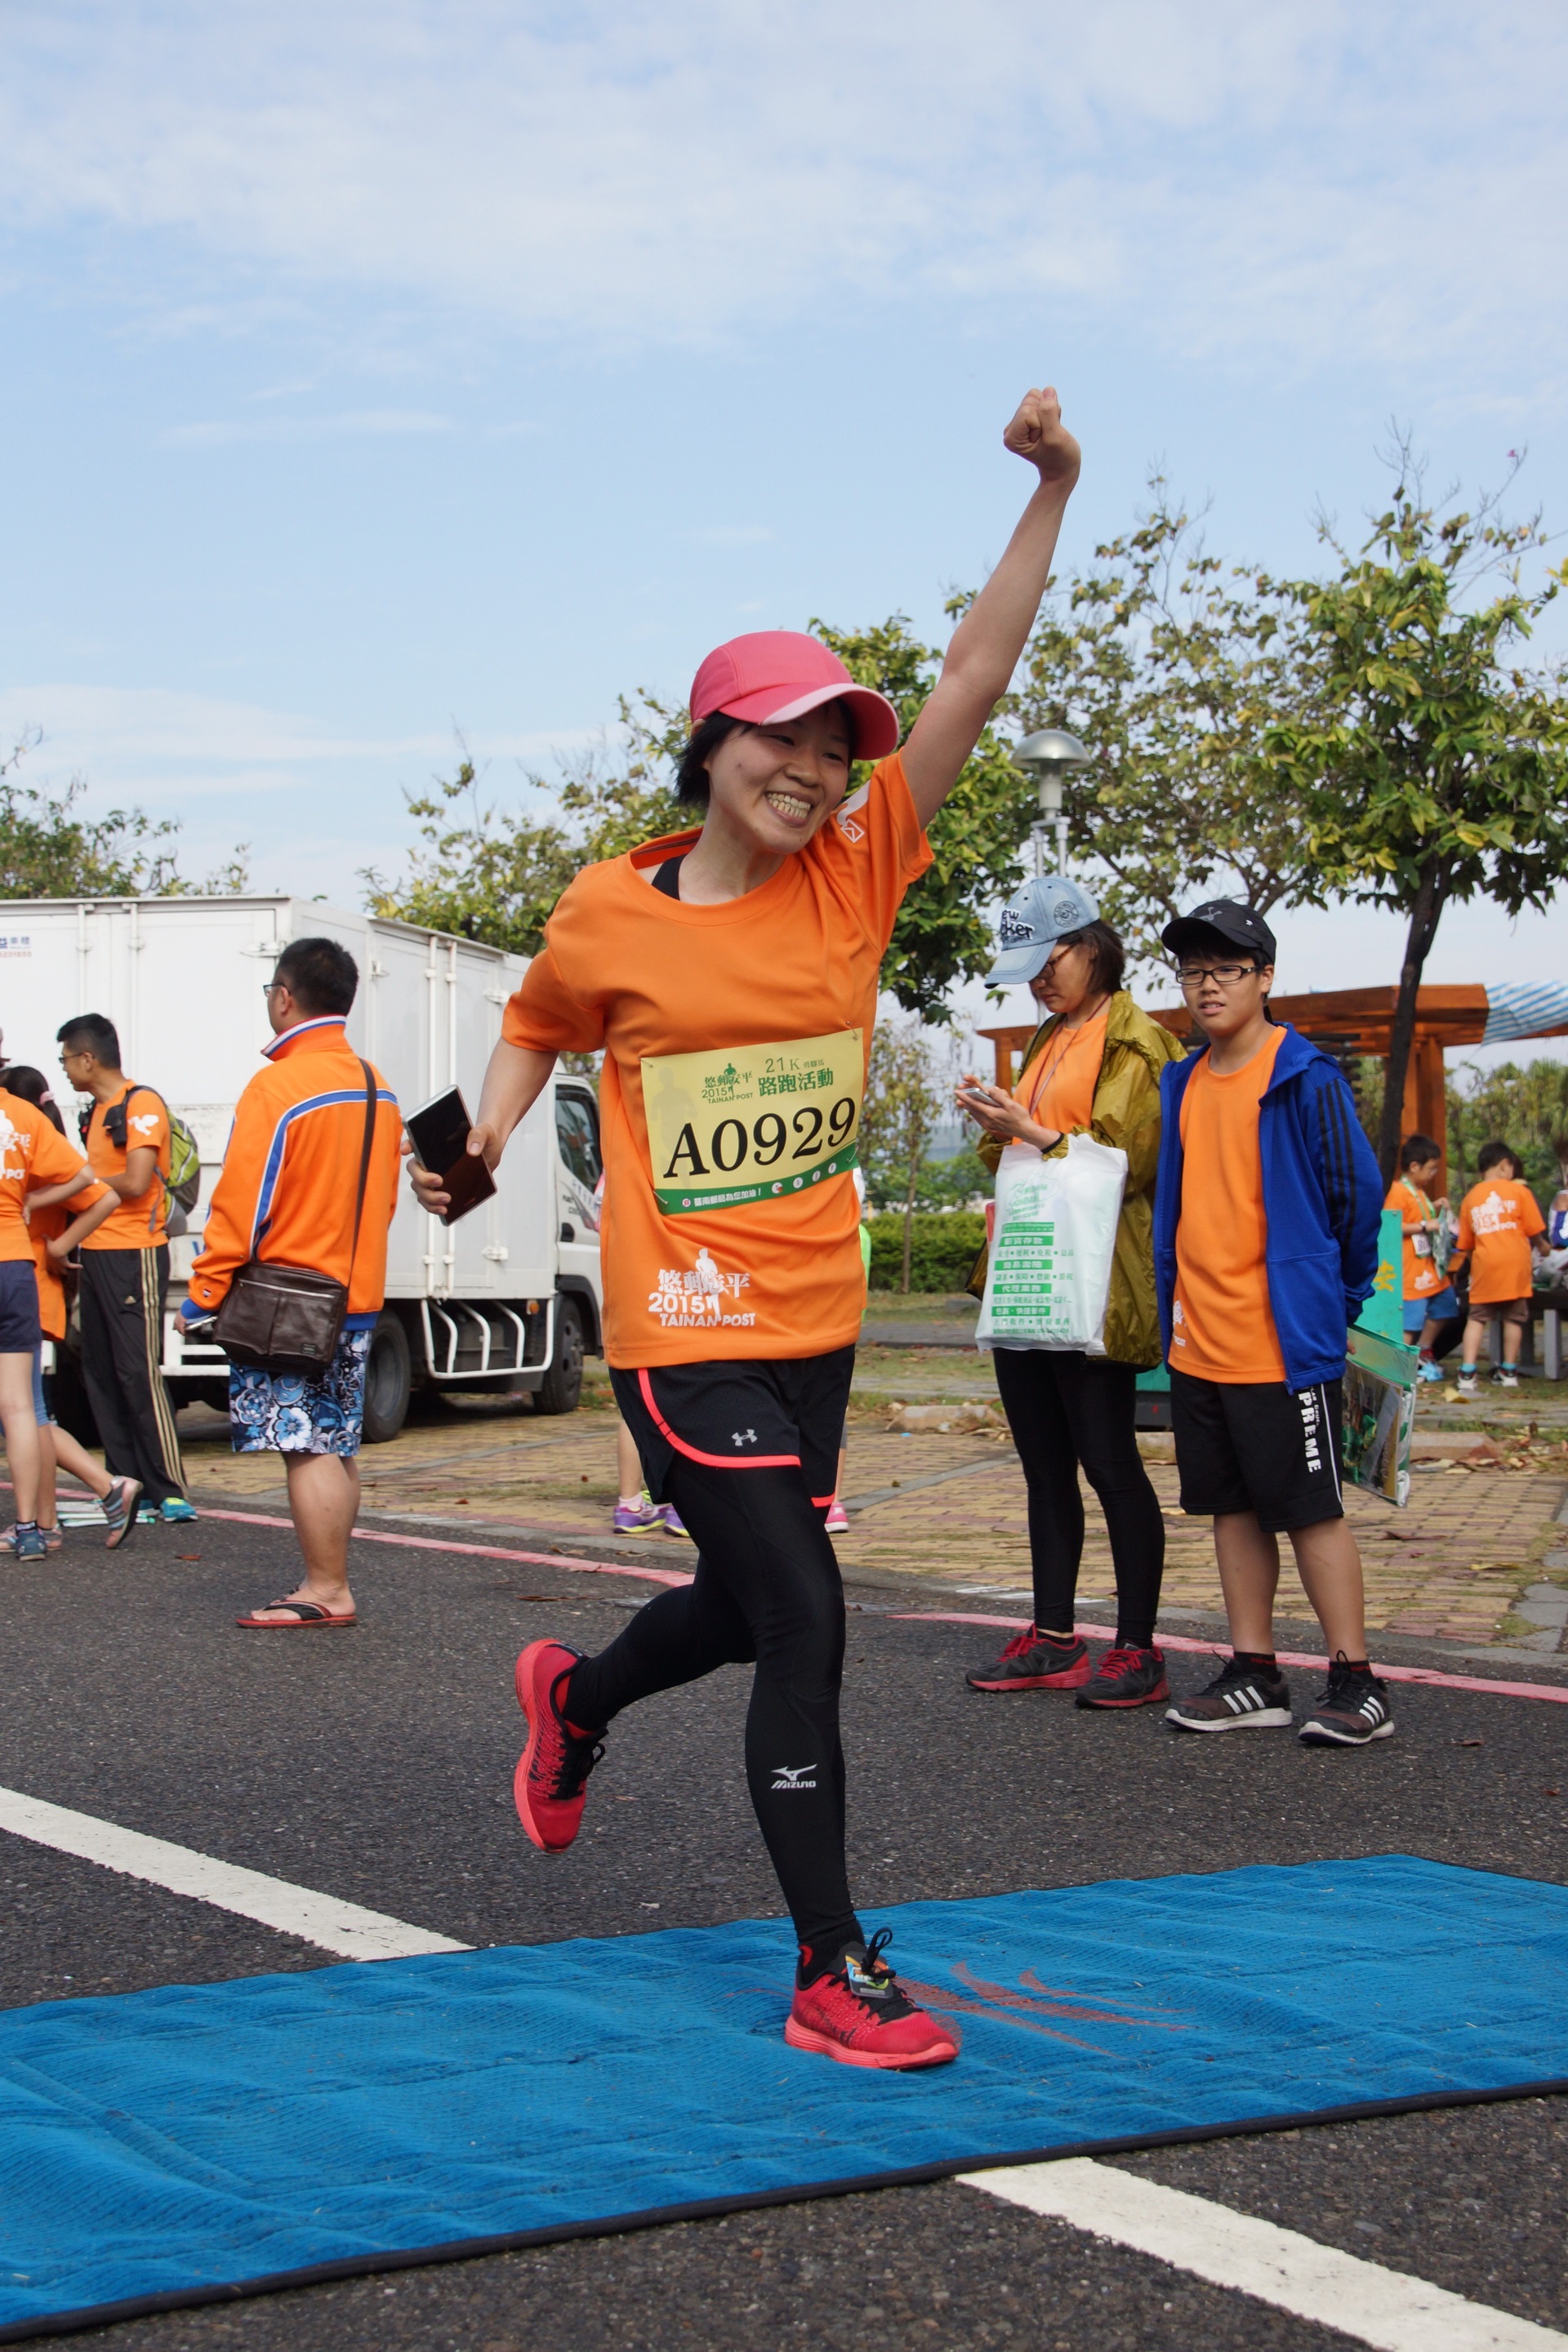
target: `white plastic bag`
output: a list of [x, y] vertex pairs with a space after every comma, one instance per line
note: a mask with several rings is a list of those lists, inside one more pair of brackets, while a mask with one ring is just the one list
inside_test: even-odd
[[1002, 1342], [1103, 1356], [1103, 1332], [1116, 1232], [1127, 1173], [1127, 1154], [1083, 1135], [1071, 1135], [1065, 1155], [1043, 1160], [1029, 1145], [1009, 1146], [1002, 1154], [996, 1175], [994, 1234], [976, 1338], [981, 1348]]

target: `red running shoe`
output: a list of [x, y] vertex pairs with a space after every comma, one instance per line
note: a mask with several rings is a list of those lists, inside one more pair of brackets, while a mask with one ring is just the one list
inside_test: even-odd
[[1131, 1708], [1167, 1699], [1170, 1695], [1163, 1652], [1157, 1647], [1142, 1647], [1129, 1644], [1114, 1646], [1103, 1654], [1092, 1677], [1077, 1694], [1077, 1706], [1088, 1708]]
[[848, 1946], [837, 1967], [795, 1992], [784, 2036], [791, 2045], [852, 2066], [905, 2071], [955, 2060], [959, 2046], [950, 2032], [907, 1999], [881, 1954], [892, 1932], [883, 1928], [865, 1946]]
[[576, 1837], [585, 1800], [585, 1780], [603, 1752], [601, 1732], [580, 1734], [568, 1726], [554, 1698], [555, 1686], [584, 1654], [557, 1642], [542, 1640], [528, 1645], [517, 1659], [514, 1680], [518, 1699], [529, 1725], [529, 1739], [514, 1774], [514, 1797], [519, 1816], [531, 1841], [544, 1853], [563, 1852]]
[[1088, 1646], [1079, 1637], [1062, 1642], [1044, 1635], [1032, 1624], [1009, 1641], [998, 1658], [969, 1670], [964, 1678], [972, 1689], [992, 1693], [1040, 1689], [1077, 1689], [1089, 1681], [1090, 1668]]

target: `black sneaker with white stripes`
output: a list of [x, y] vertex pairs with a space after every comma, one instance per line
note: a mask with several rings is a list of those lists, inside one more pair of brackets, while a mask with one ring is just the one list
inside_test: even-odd
[[1298, 1735], [1305, 1745], [1358, 1745], [1392, 1737], [1394, 1731], [1385, 1682], [1373, 1674], [1369, 1667], [1352, 1667], [1342, 1652], [1330, 1665], [1328, 1685]]
[[1179, 1701], [1166, 1711], [1165, 1720], [1178, 1729], [1200, 1732], [1219, 1732], [1246, 1727], [1289, 1727], [1293, 1720], [1288, 1685], [1277, 1668], [1271, 1671], [1231, 1658], [1210, 1684], [1194, 1697]]

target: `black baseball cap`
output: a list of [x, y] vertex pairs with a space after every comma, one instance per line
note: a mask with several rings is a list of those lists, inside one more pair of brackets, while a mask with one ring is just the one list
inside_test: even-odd
[[1255, 910], [1242, 902], [1217, 898], [1203, 904], [1169, 923], [1161, 933], [1163, 942], [1175, 956], [1209, 944], [1202, 934], [1217, 934], [1230, 944], [1254, 953], [1263, 963], [1271, 966], [1277, 961], [1277, 942], [1271, 929]]

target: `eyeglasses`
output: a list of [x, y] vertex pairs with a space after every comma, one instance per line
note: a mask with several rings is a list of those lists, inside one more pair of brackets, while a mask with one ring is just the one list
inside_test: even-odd
[[1176, 968], [1179, 983], [1184, 991], [1199, 987], [1204, 982], [1212, 980], [1223, 989], [1234, 988], [1259, 970], [1256, 964], [1227, 963], [1210, 967], [1183, 964]]
[[268, 997], [280, 989], [285, 988], [288, 984], [274, 981], [263, 984], [263, 993], [265, 997]]

